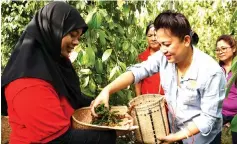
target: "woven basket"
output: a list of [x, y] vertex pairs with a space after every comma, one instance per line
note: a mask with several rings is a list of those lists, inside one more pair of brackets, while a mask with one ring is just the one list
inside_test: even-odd
[[[72, 127], [76, 129], [82, 129], [99, 130], [116, 130], [116, 132], [118, 136], [126, 134], [130, 132], [131, 131], [127, 129], [127, 127], [118, 126], [112, 127], [106, 126], [102, 126], [94, 125], [90, 124], [92, 120], [91, 111], [90, 112], [90, 107], [83, 107], [85, 108], [81, 108], [77, 110], [76, 110], [72, 116]], [[112, 106], [111, 109], [111, 111], [118, 111], [118, 114], [126, 114], [128, 109], [127, 106]], [[127, 122], [128, 119], [126, 118], [125, 117], [121, 123], [120, 121], [120, 125], [122, 125]], [[136, 128], [135, 126], [134, 128]]]
[[131, 106], [135, 105], [131, 112], [132, 117], [135, 119], [135, 125], [139, 125], [139, 129], [135, 130], [136, 139], [140, 142], [143, 143], [147, 143], [158, 144], [159, 142], [160, 141], [156, 138], [158, 137], [165, 136], [169, 134], [169, 128], [167, 116], [165, 108], [164, 100], [164, 96], [156, 94], [145, 94], [147, 95], [142, 95], [137, 97], [133, 99], [129, 102], [129, 106]]
[[9, 117], [7, 116], [1, 116], [1, 144], [8, 144], [9, 142], [10, 137], [11, 129], [9, 122]]

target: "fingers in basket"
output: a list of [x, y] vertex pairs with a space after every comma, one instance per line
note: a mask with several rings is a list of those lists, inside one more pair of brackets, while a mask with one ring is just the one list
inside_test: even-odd
[[90, 108], [92, 116], [97, 117], [99, 116], [95, 113], [95, 106], [96, 108], [94, 101], [92, 101], [90, 105]]

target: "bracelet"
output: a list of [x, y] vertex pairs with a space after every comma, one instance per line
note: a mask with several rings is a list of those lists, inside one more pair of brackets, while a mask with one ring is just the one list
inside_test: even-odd
[[180, 129], [185, 132], [185, 135], [187, 139], [189, 138], [187, 130], [186, 130], [183, 128]]

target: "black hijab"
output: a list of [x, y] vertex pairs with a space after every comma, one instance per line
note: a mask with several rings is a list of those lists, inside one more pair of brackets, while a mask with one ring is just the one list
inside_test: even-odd
[[28, 25], [18, 41], [12, 54], [2, 75], [1, 96], [1, 100], [2, 102], [1, 107], [2, 111], [2, 115], [7, 115], [7, 105], [5, 95], [5, 86], [11, 82], [17, 79], [22, 78], [36, 78], [44, 80], [52, 84], [56, 91], [60, 96], [65, 96], [73, 108], [76, 109], [90, 104], [91, 99], [81, 94], [79, 79], [69, 59], [61, 56], [61, 42], [63, 37], [69, 33], [69, 32], [80, 28], [83, 29], [84, 34], [88, 27], [78, 11], [74, 8], [68, 4], [64, 2], [52, 2], [39, 10]]

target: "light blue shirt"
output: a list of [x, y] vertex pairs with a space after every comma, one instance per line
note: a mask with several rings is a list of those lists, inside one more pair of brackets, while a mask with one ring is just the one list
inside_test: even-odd
[[[177, 76], [177, 71], [176, 64], [172, 63], [168, 63], [166, 57], [159, 51], [154, 54], [148, 58], [148, 60], [141, 63], [128, 68], [128, 71], [132, 72], [135, 78], [134, 83], [137, 83], [141, 80], [154, 74], [155, 73], [160, 72], [161, 83], [165, 92], [165, 95], [169, 110], [169, 120], [172, 130], [172, 125], [176, 127], [172, 131], [175, 132], [187, 126], [187, 123], [191, 121], [195, 123], [200, 132], [194, 136], [183, 140], [185, 144], [191, 143], [194, 138], [195, 144], [206, 144], [210, 143], [221, 130], [222, 126], [222, 103], [225, 96], [225, 90], [226, 80], [225, 75], [218, 63], [212, 58], [203, 52], [196, 48], [193, 48], [193, 59], [191, 64], [189, 68], [184, 76], [180, 81], [179, 86], [177, 84], [178, 79]], [[173, 125], [172, 121], [174, 121]]]

